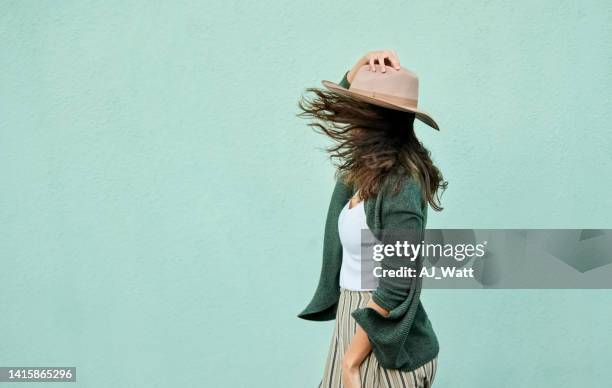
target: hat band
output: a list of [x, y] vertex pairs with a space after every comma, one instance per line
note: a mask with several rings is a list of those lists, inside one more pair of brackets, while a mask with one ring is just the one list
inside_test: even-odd
[[394, 104], [413, 108], [417, 108], [417, 100], [413, 99], [405, 98], [387, 94], [374, 91], [354, 88], [349, 88], [350, 91], [368, 97], [385, 101]]

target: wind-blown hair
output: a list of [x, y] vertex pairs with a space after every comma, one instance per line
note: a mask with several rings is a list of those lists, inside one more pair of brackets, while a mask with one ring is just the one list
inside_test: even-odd
[[314, 93], [313, 99], [302, 98], [298, 104], [301, 111], [297, 116], [313, 120], [308, 125], [318, 132], [325, 134], [336, 142], [326, 150], [336, 165], [338, 174], [342, 175], [346, 184], [358, 187], [360, 196], [363, 200], [376, 196], [388, 179], [395, 181], [395, 191], [399, 190], [400, 186], [407, 175], [413, 176], [420, 184], [424, 201], [428, 202], [435, 211], [442, 211], [439, 194], [448, 186], [440, 171], [433, 163], [430, 157], [430, 153], [417, 138], [414, 132], [415, 114], [380, 107], [324, 89], [308, 88], [305, 92]]

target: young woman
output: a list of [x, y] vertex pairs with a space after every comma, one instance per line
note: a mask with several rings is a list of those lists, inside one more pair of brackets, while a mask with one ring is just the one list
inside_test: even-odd
[[[324, 239], [323, 265], [317, 289], [310, 303], [298, 316], [304, 319], [318, 321], [336, 319], [336, 324], [321, 384], [324, 388], [430, 387], [436, 372], [439, 344], [420, 299], [421, 279], [416, 277], [394, 286], [362, 270], [371, 258], [361, 257], [361, 231], [368, 228], [378, 240], [385, 239], [385, 230], [402, 229], [418, 231], [416, 243], [420, 242], [426, 223], [428, 206], [441, 211], [438, 194], [446, 185], [440, 172], [431, 161], [429, 153], [415, 136], [413, 125], [415, 117], [437, 130], [438, 125], [429, 114], [417, 108], [418, 80], [415, 74], [401, 67], [397, 55], [392, 51], [369, 52], [356, 63], [339, 84], [323, 81], [327, 89], [306, 89], [315, 94], [311, 100], [302, 99], [300, 116], [315, 119], [309, 125], [337, 142], [329, 150], [332, 158], [337, 161], [337, 181], [328, 211]], [[422, 259], [411, 261], [417, 269], [422, 267]]]

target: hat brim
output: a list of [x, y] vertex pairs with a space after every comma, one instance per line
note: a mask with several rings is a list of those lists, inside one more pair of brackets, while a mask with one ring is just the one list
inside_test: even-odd
[[335, 83], [323, 79], [322, 83], [325, 87], [337, 93], [357, 99], [369, 103], [386, 108], [402, 111], [415, 113], [415, 117], [427, 125], [439, 131], [439, 127], [435, 120], [426, 112], [418, 109], [393, 103], [379, 99], [367, 96], [354, 92]]

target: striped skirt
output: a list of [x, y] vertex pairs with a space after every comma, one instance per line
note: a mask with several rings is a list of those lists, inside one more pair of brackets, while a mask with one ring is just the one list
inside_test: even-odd
[[[347, 349], [356, 330], [356, 323], [350, 313], [356, 309], [365, 307], [370, 299], [371, 291], [351, 291], [342, 288], [337, 311], [335, 327], [321, 383], [320, 388], [342, 388], [342, 358]], [[386, 369], [380, 366], [372, 351], [364, 360], [360, 368], [361, 382], [362, 388], [377, 388], [381, 387], [388, 388], [430, 388], [435, 376], [437, 364], [437, 357], [413, 371], [403, 371], [395, 369]]]

